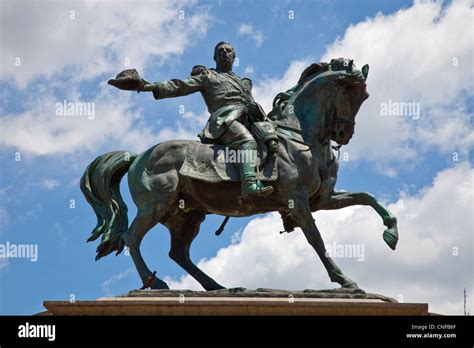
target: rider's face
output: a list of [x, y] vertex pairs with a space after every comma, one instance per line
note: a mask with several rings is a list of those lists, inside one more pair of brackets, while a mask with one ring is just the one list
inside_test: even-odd
[[217, 48], [216, 57], [216, 61], [218, 65], [223, 66], [229, 67], [232, 66], [234, 59], [234, 50], [231, 45], [226, 44], [222, 44]]

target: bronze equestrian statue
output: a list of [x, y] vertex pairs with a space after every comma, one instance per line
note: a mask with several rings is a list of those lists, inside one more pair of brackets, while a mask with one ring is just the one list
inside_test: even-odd
[[[231, 71], [235, 57], [235, 50], [229, 43], [221, 41], [216, 45], [214, 51], [215, 69], [207, 69], [202, 66], [194, 67], [190, 77], [184, 80], [175, 79], [151, 84], [145, 81], [141, 91], [152, 91], [155, 99], [160, 99], [184, 96], [197, 92], [201, 92], [211, 116], [204, 129], [199, 135], [202, 143], [211, 143], [215, 142], [227, 145], [231, 148], [248, 152], [257, 150], [257, 143], [249, 130], [252, 120], [264, 120], [266, 115], [254, 100], [251, 92], [252, 84], [251, 80], [241, 78]], [[241, 183], [241, 189], [242, 197], [253, 196], [267, 196], [273, 192], [272, 186], [265, 187], [256, 177], [256, 164], [249, 161], [244, 161], [239, 164]], [[278, 147], [275, 143], [270, 150], [278, 152]]]
[[[356, 115], [361, 105], [368, 97], [366, 89], [368, 65], [357, 71], [352, 60], [340, 58], [327, 63], [315, 63], [304, 70], [297, 84], [289, 90], [276, 96], [272, 111], [266, 116], [251, 95], [251, 81], [240, 78], [231, 71], [235, 51], [228, 43], [220, 42], [215, 49], [216, 70], [197, 66], [187, 80], [172, 80], [152, 84], [141, 78], [135, 70], [124, 71], [108, 83], [123, 89], [152, 92], [157, 99], [186, 95], [198, 91], [203, 95], [211, 115], [209, 121], [200, 136], [202, 143], [185, 140], [173, 140], [157, 144], [139, 155], [124, 151], [109, 152], [96, 158], [87, 168], [81, 180], [81, 189], [97, 216], [98, 222], [88, 241], [101, 237], [96, 260], [115, 251], [118, 255], [127, 246], [145, 287], [156, 289], [167, 289], [168, 285], [152, 273], [143, 259], [139, 248], [144, 235], [158, 223], [165, 225], [171, 233], [171, 245], [169, 256], [191, 275], [208, 291], [224, 288], [194, 264], [190, 257], [190, 248], [207, 213], [238, 217], [277, 211], [283, 216], [285, 229], [289, 232], [299, 226], [323, 263], [331, 280], [338, 283], [344, 288], [357, 288], [357, 284], [343, 273], [326, 252], [325, 246], [312, 215], [313, 211], [338, 209], [354, 205], [369, 205], [380, 215], [386, 228], [382, 238], [394, 250], [398, 240], [397, 219], [369, 193], [335, 192], [338, 164], [331, 141], [338, 144], [336, 148], [348, 144], [354, 133]], [[255, 163], [238, 163], [241, 183], [235, 180], [210, 180], [204, 175], [197, 180], [182, 169], [198, 157], [197, 170], [216, 169], [218, 165], [212, 155], [226, 147], [243, 150], [259, 150], [259, 155], [266, 166], [272, 170], [271, 185], [264, 186], [258, 178]], [[127, 208], [120, 194], [120, 181], [127, 171], [131, 196], [138, 209], [136, 217], [128, 227]], [[233, 164], [224, 164], [227, 173]]]

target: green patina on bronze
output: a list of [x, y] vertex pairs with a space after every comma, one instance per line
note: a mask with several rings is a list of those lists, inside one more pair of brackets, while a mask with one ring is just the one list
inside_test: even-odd
[[[276, 156], [278, 175], [270, 192], [264, 197], [260, 193], [267, 189], [253, 181], [250, 191], [256, 194], [242, 195], [243, 190], [238, 182], [208, 182], [180, 175], [190, 141], [175, 140], [157, 144], [139, 155], [123, 151], [114, 151], [98, 157], [87, 168], [81, 180], [81, 189], [97, 216], [98, 222], [89, 240], [102, 239], [97, 249], [97, 259], [115, 251], [119, 254], [127, 245], [145, 287], [164, 289], [169, 286], [147, 267], [139, 249], [143, 236], [159, 222], [170, 230], [171, 244], [169, 255], [207, 290], [215, 290], [223, 287], [197, 267], [190, 258], [190, 246], [207, 214], [217, 214], [225, 216], [245, 216], [276, 211], [281, 214], [286, 232], [291, 232], [298, 226], [323, 263], [331, 280], [338, 283], [344, 288], [357, 288], [357, 284], [342, 272], [327, 253], [320, 233], [312, 216], [313, 211], [338, 209], [354, 205], [369, 205], [379, 214], [386, 229], [383, 233], [383, 240], [394, 250], [398, 240], [397, 222], [395, 217], [369, 193], [335, 192], [338, 164], [331, 141], [338, 144], [335, 148], [348, 144], [354, 133], [356, 116], [362, 103], [367, 99], [366, 85], [368, 65], [358, 71], [351, 60], [340, 58], [327, 62], [312, 64], [302, 74], [297, 84], [291, 90], [277, 94], [268, 117], [277, 128], [278, 142], [266, 145], [276, 145], [278, 151], [269, 152], [269, 156]], [[264, 115], [251, 96], [251, 82], [234, 76], [230, 68], [234, 52], [228, 44], [217, 44], [215, 52], [216, 70], [198, 66], [193, 69], [192, 76], [184, 80], [172, 80], [151, 84], [132, 71], [123, 74], [111, 82], [120, 88], [153, 92], [156, 99], [184, 95], [199, 91], [203, 95], [211, 115], [201, 139], [230, 146], [256, 144], [247, 127]], [[120, 194], [120, 180], [128, 172], [128, 182], [132, 198], [138, 209], [137, 214], [129, 227], [126, 206]], [[241, 172], [243, 181], [249, 179], [245, 175], [252, 174], [248, 167]], [[122, 84], [121, 77], [129, 80]]]

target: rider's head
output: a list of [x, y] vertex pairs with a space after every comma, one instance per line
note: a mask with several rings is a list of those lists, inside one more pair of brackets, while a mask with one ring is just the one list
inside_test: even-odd
[[215, 46], [214, 53], [214, 59], [216, 63], [218, 69], [226, 71], [232, 70], [232, 65], [234, 61], [235, 57], [235, 51], [233, 47], [228, 42], [222, 41]]

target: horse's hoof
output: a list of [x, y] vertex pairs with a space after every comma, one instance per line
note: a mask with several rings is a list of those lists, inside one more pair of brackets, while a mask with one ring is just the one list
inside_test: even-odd
[[344, 285], [340, 288], [336, 289], [336, 292], [352, 294], [365, 294], [365, 292], [363, 289], [359, 288], [357, 284], [356, 283], [352, 283], [350, 284]]
[[383, 239], [392, 250], [395, 250], [398, 242], [398, 233], [396, 227], [392, 227], [387, 229], [383, 232]]
[[342, 285], [341, 289], [352, 290], [362, 290], [358, 287], [357, 283], [353, 282], [354, 283], [350, 283], [343, 285]]
[[221, 290], [227, 289], [227, 288], [215, 282], [214, 283], [203, 286], [204, 287], [206, 291], [210, 291]]
[[153, 289], [170, 289], [167, 283], [159, 279], [155, 279], [151, 285], [150, 288]]
[[234, 288], [230, 288], [226, 289], [231, 293], [234, 293], [243, 292], [247, 290], [246, 288], [240, 287], [236, 287]]

